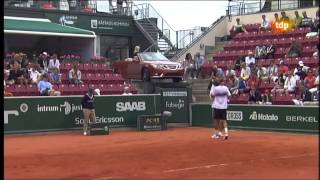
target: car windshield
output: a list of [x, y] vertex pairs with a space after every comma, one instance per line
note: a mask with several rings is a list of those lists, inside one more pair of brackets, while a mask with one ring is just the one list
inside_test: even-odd
[[143, 52], [145, 53], [140, 53], [139, 55], [142, 60], [147, 61], [168, 61], [168, 59], [166, 57], [159, 53], [155, 52]]

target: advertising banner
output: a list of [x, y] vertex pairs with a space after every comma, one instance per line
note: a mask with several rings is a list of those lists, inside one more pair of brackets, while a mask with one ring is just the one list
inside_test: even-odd
[[[4, 132], [7, 133], [41, 131], [54, 130], [77, 129], [81, 128], [83, 124], [83, 115], [81, 103], [82, 97], [79, 96], [75, 97], [50, 97], [16, 98], [4, 98]], [[112, 127], [135, 127], [137, 124], [137, 117], [140, 115], [150, 115], [159, 113], [160, 101], [160, 95], [142, 95], [140, 96], [99, 96], [95, 98], [96, 123], [103, 123], [108, 124]]]
[[[274, 105], [268, 106], [258, 105], [260, 106], [246, 105], [230, 105], [227, 112], [227, 118], [230, 126], [238, 128], [258, 129], [273, 130], [295, 131], [310, 132], [319, 132], [319, 107], [284, 106], [280, 106]], [[191, 120], [193, 126], [205, 126], [212, 127], [213, 120], [212, 119], [212, 110], [210, 104], [191, 104]]]
[[45, 17], [52, 21], [52, 22], [57, 23], [63, 25], [84, 29], [96, 32], [98, 34], [102, 33], [113, 34], [118, 34], [129, 35], [133, 33], [131, 32], [135, 32], [133, 25], [133, 19], [121, 17], [117, 17], [97, 16], [82, 15], [76, 14], [65, 14], [49, 13], [45, 13]]
[[171, 123], [175, 122], [176, 123], [189, 123], [188, 118], [189, 120], [189, 101], [188, 97], [189, 93], [187, 88], [161, 88], [161, 93], [162, 97], [161, 102], [161, 110], [164, 111], [168, 111], [172, 112], [172, 116], [168, 118], [168, 122]]

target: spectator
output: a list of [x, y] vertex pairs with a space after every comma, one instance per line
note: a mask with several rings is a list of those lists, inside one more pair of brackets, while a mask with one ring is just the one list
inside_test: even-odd
[[192, 55], [189, 53], [187, 53], [185, 58], [183, 62], [183, 66], [185, 70], [185, 74], [184, 75], [185, 79], [187, 79], [191, 77], [192, 78], [196, 77], [194, 76], [195, 70], [194, 62], [192, 58]]
[[254, 87], [258, 87], [260, 84], [260, 80], [258, 79], [256, 74], [255, 73], [251, 73], [249, 77], [249, 78], [246, 83], [246, 87], [245, 92], [249, 92], [251, 87], [254, 86]]
[[313, 84], [314, 87], [308, 90], [313, 94], [314, 97], [314, 100], [318, 100], [319, 98], [319, 72], [314, 82], [314, 86]]
[[241, 63], [245, 62], [245, 56], [240, 56], [236, 59], [235, 66], [235, 70], [240, 71], [241, 69]]
[[285, 22], [289, 22], [290, 20], [288, 16], [287, 16], [285, 11], [283, 11], [282, 10], [281, 15], [280, 21]]
[[298, 67], [295, 68], [293, 73], [294, 73], [296, 80], [304, 80], [304, 79], [306, 76], [309, 68], [308, 66], [304, 66], [304, 65], [303, 61], [299, 61], [298, 63]]
[[57, 58], [57, 54], [53, 54], [52, 57], [53, 58], [49, 60], [48, 68], [49, 72], [51, 72], [56, 68], [59, 70], [60, 63], [58, 59]]
[[284, 89], [279, 89], [279, 91], [277, 92], [281, 93], [285, 92], [287, 94], [296, 92], [295, 91], [295, 89], [297, 84], [296, 80], [291, 71], [289, 71], [284, 83]]
[[235, 73], [231, 73], [231, 74], [228, 79], [228, 87], [231, 94], [232, 95], [237, 95], [239, 92], [239, 80], [235, 75]]
[[278, 78], [278, 67], [275, 63], [275, 61], [273, 58], [270, 62], [270, 64], [267, 69], [268, 76], [270, 80], [274, 81], [276, 81], [274, 80]]
[[262, 15], [261, 27], [260, 25], [259, 30], [262, 31], [267, 31], [271, 30], [271, 25], [269, 21], [270, 20], [267, 20], [265, 15]]
[[230, 31], [231, 36], [233, 36], [238, 33], [243, 32], [247, 32], [243, 25], [243, 24], [240, 23], [240, 19], [238, 17], [236, 20], [236, 24], [234, 25], [233, 26]]
[[51, 77], [51, 82], [54, 84], [61, 84], [61, 74], [59, 73], [59, 69], [55, 67], [54, 66], [51, 70], [53, 71], [50, 73]]
[[304, 79], [304, 85], [307, 90], [309, 90], [315, 87], [316, 84], [315, 83], [316, 78], [313, 73], [311, 69], [308, 69], [308, 71], [306, 77]]
[[195, 66], [196, 76], [195, 75], [194, 79], [200, 78], [199, 77], [201, 70], [202, 65], [206, 62], [205, 61], [204, 57], [199, 54], [201, 53], [197, 53], [196, 56], [195, 62]]
[[42, 52], [44, 53], [40, 54], [40, 59], [39, 57], [38, 64], [39, 64], [41, 69], [46, 72], [47, 72], [48, 62], [48, 58], [47, 60], [48, 56], [47, 52]]
[[133, 94], [129, 91], [129, 87], [125, 86], [124, 89], [124, 93], [121, 95], [131, 95]]
[[213, 65], [212, 71], [211, 75], [213, 79], [217, 80], [219, 78], [220, 79], [224, 78], [224, 73], [222, 69], [217, 67], [216, 65]]
[[301, 26], [302, 18], [299, 14], [299, 13], [300, 12], [296, 11], [295, 10], [294, 15], [295, 13], [294, 24], [296, 28]]
[[27, 68], [28, 64], [29, 66], [29, 61], [27, 55], [22, 53], [19, 54], [21, 58], [20, 57], [20, 61], [21, 67], [22, 69]]
[[26, 86], [28, 82], [28, 78], [27, 80], [24, 75], [24, 71], [20, 68], [22, 66], [16, 61], [14, 61], [14, 64], [13, 69], [10, 70], [8, 80], [8, 84], [13, 85], [11, 84], [20, 83], [21, 85], [26, 84]]
[[302, 13], [303, 17], [301, 22], [301, 26], [299, 27], [310, 27], [312, 30], [314, 27], [314, 25], [312, 21], [312, 18], [308, 17], [306, 11], [303, 11]]
[[262, 100], [261, 93], [257, 90], [255, 86], [251, 86], [250, 88], [249, 97], [248, 104], [262, 104]]
[[281, 22], [277, 13], [275, 13], [274, 16], [275, 19], [273, 20], [272, 25], [274, 27], [277, 25], [275, 24]]
[[82, 84], [81, 77], [81, 72], [78, 68], [78, 64], [74, 64], [72, 69], [70, 70], [68, 74], [69, 82], [72, 84]]
[[280, 78], [276, 78], [273, 83], [274, 84], [272, 89], [271, 92], [272, 93], [282, 92], [284, 88], [284, 82], [281, 81]]
[[37, 84], [39, 79], [40, 79], [41, 75], [39, 71], [38, 71], [40, 67], [38, 64], [30, 64], [30, 67], [28, 71], [29, 71], [30, 83], [33, 84]]
[[268, 73], [267, 68], [263, 67], [262, 64], [258, 64], [257, 71], [257, 78], [261, 81], [265, 81], [269, 80], [269, 76]]
[[53, 88], [51, 83], [49, 82], [48, 81], [48, 76], [47, 74], [43, 74], [40, 81], [38, 83], [38, 89], [40, 93], [41, 96], [60, 96], [61, 94], [61, 92], [59, 91], [55, 91]]
[[236, 73], [234, 69], [234, 65], [230, 64], [227, 65], [227, 70], [225, 72], [225, 77], [228, 79], [231, 75], [235, 75], [235, 73]]
[[239, 80], [239, 89], [241, 92], [245, 90], [246, 88], [246, 81], [248, 80], [251, 73], [251, 71], [249, 67], [245, 65], [247, 64], [243, 63], [241, 65], [241, 70]]
[[134, 55], [133, 53], [134, 58], [137, 58], [138, 57], [138, 53], [140, 53], [140, 46], [135, 46], [134, 51]]
[[292, 58], [296, 57], [300, 57], [303, 49], [301, 43], [297, 42], [298, 41], [293, 41], [289, 48], [289, 50], [286, 57]]
[[271, 105], [272, 103], [272, 99], [273, 99], [272, 95], [268, 89], [265, 89], [265, 90], [264, 94], [261, 95], [262, 99], [262, 103], [267, 105]]
[[280, 79], [279, 79], [283, 84], [285, 79], [285, 78], [287, 75], [289, 71], [289, 69], [287, 65], [286, 66], [283, 60], [280, 60], [280, 64], [278, 70], [278, 74]]
[[245, 61], [246, 65], [249, 66], [252, 64], [255, 64], [256, 62], [254, 55], [253, 57], [253, 53], [254, 52], [250, 51], [248, 52], [248, 56], [246, 56]]
[[317, 103], [318, 102], [313, 102], [312, 97], [312, 93], [308, 90], [301, 84], [299, 85], [299, 89], [301, 93], [300, 92], [300, 97], [298, 99], [294, 99], [292, 100], [296, 106], [297, 105], [303, 106], [306, 105], [316, 105]]

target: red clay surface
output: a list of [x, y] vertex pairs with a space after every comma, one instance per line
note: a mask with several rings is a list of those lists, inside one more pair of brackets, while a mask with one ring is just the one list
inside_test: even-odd
[[4, 168], [5, 180], [22, 179], [28, 180], [65, 179], [78, 179], [103, 180], [110, 179], [143, 179], [147, 180], [164, 179], [223, 179], [227, 180], [244, 179], [264, 180], [269, 179], [290, 179], [313, 180], [318, 179], [319, 165], [318, 135], [253, 131], [244, 131], [236, 130], [230, 131], [230, 139], [226, 141], [211, 139], [212, 129], [208, 128], [171, 128], [166, 131], [148, 132], [126, 131], [111, 131], [110, 135], [102, 136], [83, 136], [79, 133], [74, 132], [57, 134], [6, 136], [5, 141]]

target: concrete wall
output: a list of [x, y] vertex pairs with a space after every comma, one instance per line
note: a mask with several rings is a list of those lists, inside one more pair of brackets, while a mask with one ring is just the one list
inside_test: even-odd
[[[205, 46], [215, 46], [215, 38], [218, 37], [222, 37], [228, 34], [226, 30], [228, 22], [227, 23], [228, 19], [226, 18], [225, 17], [222, 21], [217, 24], [216, 25], [213, 29], [204, 36], [201, 40], [194, 44], [191, 48], [178, 58], [177, 62], [182, 62], [184, 59], [187, 53], [192, 53], [190, 54], [194, 57], [195, 54], [199, 52], [201, 55], [205, 55]], [[203, 44], [203, 48], [200, 48], [200, 44]]]
[[[229, 31], [236, 22], [236, 18], [240, 18], [240, 22], [243, 24], [249, 24], [260, 23], [262, 19], [261, 17], [264, 13], [265, 14], [267, 19], [269, 20], [273, 20], [274, 18], [274, 13], [278, 12], [280, 18], [281, 16], [280, 11], [274, 11], [270, 12], [267, 12], [252, 14], [237, 16], [233, 16], [231, 17], [231, 21], [228, 21], [227, 30], [228, 35], [229, 33]], [[298, 10], [299, 14], [302, 15], [302, 11], [306, 11], [308, 16], [314, 18], [316, 14], [318, 7], [313, 7], [311, 8], [305, 8], [290, 10], [285, 10], [285, 11], [289, 18], [294, 18], [294, 11]]]

